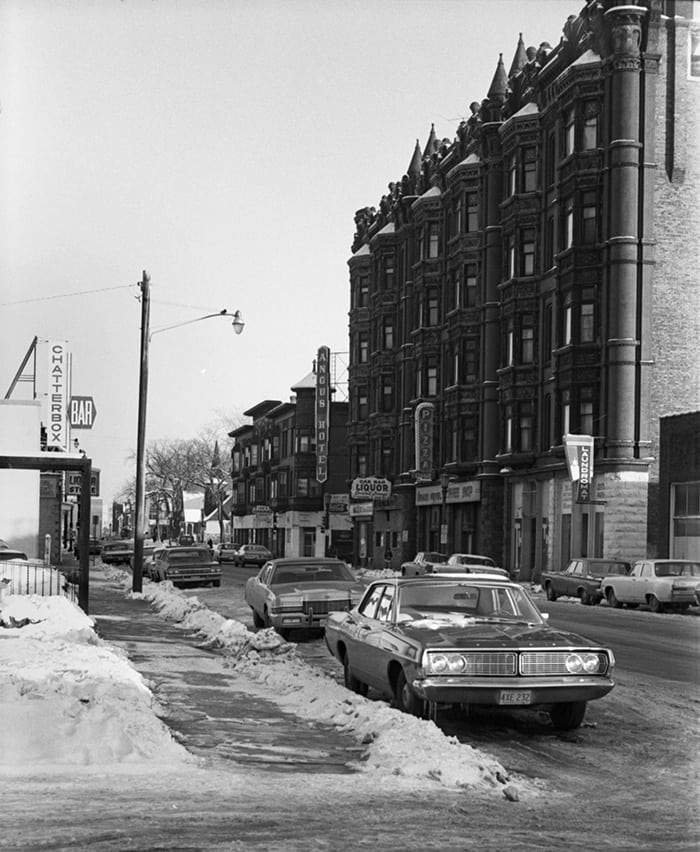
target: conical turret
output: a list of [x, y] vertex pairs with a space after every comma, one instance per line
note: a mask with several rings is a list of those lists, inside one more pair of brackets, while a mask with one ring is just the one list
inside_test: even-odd
[[526, 50], [521, 33], [520, 32], [518, 42], [515, 53], [508, 76], [510, 78], [522, 70], [528, 59]]
[[501, 52], [498, 62], [495, 74], [488, 92], [487, 98], [491, 101], [504, 101], [507, 94], [508, 84], [508, 80], [503, 62], [503, 57]]

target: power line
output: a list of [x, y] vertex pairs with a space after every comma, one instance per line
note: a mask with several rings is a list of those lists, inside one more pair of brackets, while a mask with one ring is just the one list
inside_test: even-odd
[[115, 287], [103, 288], [85, 291], [78, 291], [71, 293], [67, 293], [21, 300], [10, 302], [0, 302], [0, 306], [10, 306], [66, 298], [123, 289], [129, 289], [135, 285], [120, 285]]

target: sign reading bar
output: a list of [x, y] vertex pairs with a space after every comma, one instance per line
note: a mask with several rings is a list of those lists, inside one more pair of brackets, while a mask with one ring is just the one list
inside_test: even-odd
[[321, 483], [326, 481], [328, 477], [328, 461], [330, 417], [330, 386], [329, 382], [330, 350], [328, 346], [321, 346], [318, 350], [316, 368], [315, 417], [316, 425], [316, 480]]
[[90, 396], [72, 396], [70, 400], [69, 415], [70, 424], [73, 429], [92, 429], [97, 414], [94, 399]]
[[375, 477], [361, 477], [353, 480], [351, 484], [351, 498], [356, 499], [372, 500], [375, 499], [388, 499], [391, 495], [391, 483], [387, 479]]
[[577, 503], [590, 503], [591, 495], [594, 471], [594, 440], [592, 436], [586, 435], [574, 435], [568, 434], [563, 436], [568, 470], [572, 482], [578, 482]]

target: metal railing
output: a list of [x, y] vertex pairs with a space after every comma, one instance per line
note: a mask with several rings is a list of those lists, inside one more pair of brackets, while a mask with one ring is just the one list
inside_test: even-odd
[[[50, 566], [39, 560], [18, 560], [0, 561], [0, 582], [2, 586], [4, 595], [34, 595], [45, 596], [58, 595], [66, 597], [73, 602], [77, 602], [77, 576], [71, 577], [70, 569], [64, 575], [58, 567]], [[69, 582], [74, 578], [76, 582]]]

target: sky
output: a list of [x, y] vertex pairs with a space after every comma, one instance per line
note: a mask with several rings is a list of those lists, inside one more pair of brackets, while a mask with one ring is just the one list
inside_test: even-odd
[[[196, 771], [208, 768], [179, 744], [157, 714], [162, 710], [143, 676], [130, 663], [126, 652], [98, 637], [93, 619], [64, 597], [21, 594], [14, 581], [0, 597], [0, 717], [3, 721], [3, 747], [0, 751], [0, 777], [16, 774], [44, 776], [52, 771], [83, 770], [98, 773], [121, 771], [156, 774], [190, 771], [195, 789], [201, 781]], [[358, 766], [362, 774], [419, 792], [436, 785], [454, 790], [466, 788], [516, 800], [538, 797], [543, 792], [523, 777], [515, 781], [495, 757], [443, 733], [434, 723], [401, 713], [382, 701], [372, 701], [350, 692], [327, 672], [312, 668], [271, 628], [254, 633], [236, 619], [228, 619], [166, 582], [157, 584], [145, 579], [143, 593], [130, 593], [131, 575], [117, 568], [100, 566], [112, 584], [121, 584], [120, 592], [149, 600], [163, 618], [176, 622], [200, 645], [221, 649], [221, 666], [234, 664], [240, 688], [280, 705], [281, 709], [314, 723], [336, 726], [367, 745], [365, 760]], [[347, 786], [348, 775], [321, 775], [321, 784]], [[244, 784], [252, 784], [250, 773], [245, 773]]]
[[[72, 395], [93, 397], [97, 414], [92, 429], [73, 432], [101, 475], [102, 497], [106, 506], [133, 476], [139, 387], [140, 282], [144, 269], [151, 278], [151, 328], [188, 323], [154, 336], [150, 344], [147, 440], [195, 438], [213, 422], [243, 423], [243, 412], [264, 399], [288, 400], [293, 385], [309, 373], [319, 345], [336, 352], [340, 380], [347, 360], [348, 268], [356, 209], [378, 205], [389, 184], [405, 174], [417, 138], [423, 147], [434, 122], [438, 137], [452, 139], [471, 102], [485, 98], [501, 52], [508, 70], [521, 32], [526, 45], [558, 44], [565, 19], [583, 6], [581, 0], [182, 0], [0, 0], [0, 396], [6, 393], [33, 339], [66, 341], [72, 356]], [[222, 318], [192, 321], [223, 309], [241, 311], [247, 326], [239, 337]], [[44, 375], [47, 344], [40, 343], [37, 371]], [[21, 383], [12, 398], [27, 398], [31, 385]]]

